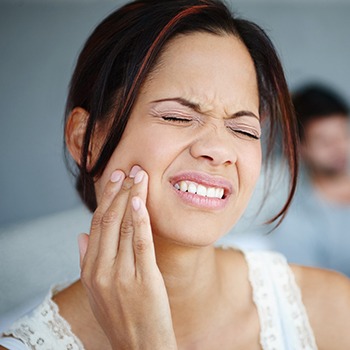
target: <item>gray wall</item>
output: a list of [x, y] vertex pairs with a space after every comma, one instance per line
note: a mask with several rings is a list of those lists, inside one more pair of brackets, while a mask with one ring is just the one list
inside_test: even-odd
[[[95, 25], [121, 1], [102, 1], [62, 2], [56, 1], [36, 2], [18, 1], [0, 1], [0, 170], [0, 226], [7, 225], [74, 207], [80, 202], [74, 192], [72, 181], [64, 166], [62, 150], [62, 120], [67, 86], [78, 51], [84, 40]], [[235, 1], [233, 7], [239, 14], [256, 22], [265, 28], [276, 45], [283, 61], [289, 83], [291, 88], [311, 79], [316, 79], [330, 84], [338, 90], [350, 101], [350, 77], [348, 67], [350, 59], [350, 47], [348, 40], [350, 33], [350, 3], [333, 1], [321, 4], [306, 2], [299, 3], [259, 1], [242, 1]]]

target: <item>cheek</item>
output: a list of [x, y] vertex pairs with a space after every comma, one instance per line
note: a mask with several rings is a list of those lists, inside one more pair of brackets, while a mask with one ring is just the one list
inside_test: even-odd
[[262, 157], [261, 146], [259, 142], [255, 145], [249, 145], [243, 149], [241, 158], [239, 156], [237, 167], [239, 178], [240, 183], [243, 184], [245, 183], [247, 187], [253, 190], [256, 183], [259, 177], [261, 169]]
[[147, 154], [147, 150], [143, 148], [141, 142], [135, 142], [133, 138], [127, 137], [123, 137], [117, 147], [114, 151], [103, 172], [102, 176], [96, 181], [95, 186], [97, 201], [98, 202], [108, 181], [109, 181], [111, 174], [116, 170], [122, 170], [127, 176], [129, 173], [133, 165], [138, 165], [144, 168], [143, 163], [145, 159], [145, 154]]
[[149, 175], [149, 188], [157, 190], [155, 183], [158, 183], [161, 176], [164, 171], [171, 162], [179, 146], [175, 147], [176, 142], [168, 142], [172, 139], [166, 135], [160, 133], [156, 133], [150, 127], [150, 130], [134, 128], [132, 133], [126, 132], [122, 139], [113, 153], [101, 177], [97, 180], [95, 185], [97, 200], [98, 201], [113, 171], [118, 170], [122, 170], [127, 176], [132, 166], [137, 165], [141, 166]]

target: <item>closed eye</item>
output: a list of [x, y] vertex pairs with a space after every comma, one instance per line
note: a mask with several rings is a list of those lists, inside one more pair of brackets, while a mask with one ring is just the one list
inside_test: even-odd
[[190, 122], [193, 120], [186, 118], [181, 118], [173, 116], [163, 116], [162, 119], [166, 121], [169, 121], [179, 123], [185, 123]]
[[240, 135], [244, 137], [247, 137], [251, 139], [257, 140], [261, 139], [259, 138], [261, 137], [253, 132], [251, 132], [239, 129], [233, 128], [230, 127], [229, 129], [233, 132]]

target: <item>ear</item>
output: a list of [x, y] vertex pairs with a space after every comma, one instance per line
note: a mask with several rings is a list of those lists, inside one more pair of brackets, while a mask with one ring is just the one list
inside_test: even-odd
[[84, 109], [80, 107], [77, 107], [73, 109], [68, 117], [65, 129], [65, 141], [68, 149], [72, 157], [79, 166], [81, 162], [81, 156], [86, 128], [89, 116], [89, 113]]

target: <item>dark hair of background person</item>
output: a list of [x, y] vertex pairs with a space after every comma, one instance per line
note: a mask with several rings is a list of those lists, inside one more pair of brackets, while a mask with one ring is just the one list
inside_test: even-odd
[[300, 141], [303, 142], [305, 136], [304, 129], [308, 122], [316, 119], [329, 118], [338, 115], [349, 117], [349, 108], [343, 99], [336, 92], [329, 88], [317, 83], [311, 83], [293, 92], [292, 99], [294, 106], [298, 124], [298, 130]]
[[[72, 77], [66, 107], [65, 125], [72, 108], [82, 107], [89, 113], [80, 164], [75, 174], [77, 178], [76, 187], [83, 201], [90, 210], [94, 211], [97, 207], [94, 182], [102, 173], [121, 138], [138, 94], [147, 77], [156, 66], [160, 56], [171, 39], [182, 34], [201, 32], [216, 35], [232, 35], [240, 39], [248, 49], [256, 69], [259, 94], [259, 112], [263, 122], [267, 122], [268, 128], [266, 158], [270, 160], [277, 133], [281, 132], [283, 143], [282, 148], [287, 159], [291, 175], [289, 195], [282, 209], [269, 222], [283, 218], [295, 191], [298, 168], [296, 123], [288, 89], [281, 64], [272, 43], [263, 30], [255, 24], [243, 19], [236, 18], [221, 1], [209, 0], [167, 0], [163, 1], [151, 0], [138, 0], [125, 5], [111, 14], [98, 25], [86, 42], [80, 54]], [[88, 154], [97, 123], [108, 126], [103, 146], [95, 164], [88, 169], [87, 164]], [[68, 166], [67, 150], [65, 149]]]

